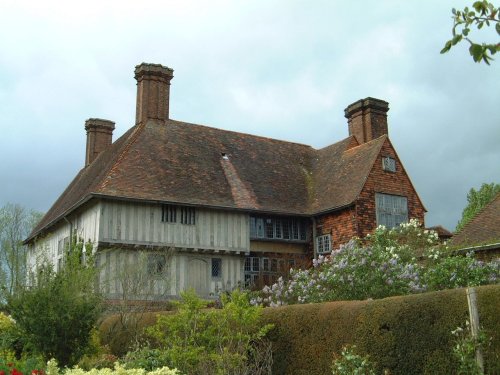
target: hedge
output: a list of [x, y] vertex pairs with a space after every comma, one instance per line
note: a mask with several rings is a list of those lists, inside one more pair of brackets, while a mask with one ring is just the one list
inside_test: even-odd
[[[375, 300], [321, 303], [317, 304], [296, 305], [263, 309], [264, 320], [275, 325], [269, 336], [273, 344], [274, 359], [273, 374], [320, 375], [331, 373], [331, 366], [334, 353], [340, 353], [342, 347], [348, 344], [356, 345], [360, 354], [368, 354], [375, 363], [381, 374], [385, 368], [392, 374], [447, 374], [456, 373], [456, 365], [452, 353], [454, 337], [450, 332], [459, 326], [463, 326], [468, 316], [468, 309], [465, 289], [450, 290]], [[480, 322], [486, 334], [491, 340], [485, 354], [486, 373], [500, 374], [500, 285], [477, 287]], [[104, 343], [113, 343], [112, 348], [121, 349], [129, 347], [126, 334], [109, 335], [111, 326], [116, 326], [117, 316], [112, 316], [105, 320], [101, 326]], [[142, 325], [146, 326], [154, 323], [153, 315], [148, 315]]]
[[[273, 374], [330, 374], [333, 353], [339, 353], [343, 345], [355, 344], [361, 354], [368, 354], [376, 364], [380, 374], [385, 368], [392, 374], [447, 374], [456, 373], [456, 365], [452, 353], [454, 337], [450, 332], [459, 326], [463, 326], [468, 316], [468, 310], [465, 289], [455, 289], [443, 291], [369, 301], [339, 302], [287, 306], [263, 311], [265, 320], [274, 323], [276, 327], [271, 335], [274, 351], [274, 361]], [[500, 285], [477, 287], [480, 322], [488, 337], [493, 338], [485, 354], [486, 373], [500, 374]]]

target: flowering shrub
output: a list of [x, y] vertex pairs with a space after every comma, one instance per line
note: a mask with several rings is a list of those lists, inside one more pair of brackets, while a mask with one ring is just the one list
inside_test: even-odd
[[[355, 239], [335, 250], [328, 256], [321, 255], [313, 261], [313, 267], [305, 270], [291, 270], [288, 280], [281, 278], [272, 286], [265, 286], [260, 295], [252, 300], [252, 303], [270, 306], [340, 300], [358, 300], [384, 297], [466, 286], [479, 285], [498, 282], [500, 271], [500, 262], [487, 264], [475, 260], [472, 256], [452, 256], [446, 246], [439, 243], [437, 232], [422, 229], [417, 220], [413, 219], [406, 223], [402, 223], [397, 229], [389, 229], [380, 225], [372, 235], [368, 235], [365, 239]], [[417, 257], [423, 258], [417, 262]]]
[[459, 327], [451, 332], [456, 338], [455, 344], [453, 348], [453, 354], [459, 365], [459, 374], [464, 374], [479, 375], [483, 373], [476, 361], [476, 350], [484, 344], [486, 340], [485, 334], [481, 330], [477, 337], [473, 337], [471, 331], [468, 320], [465, 323], [465, 328]]
[[500, 281], [500, 261], [494, 261], [487, 263], [475, 259], [473, 253], [469, 253], [464, 256], [452, 256], [438, 248], [430, 249], [427, 255], [427, 266], [423, 275], [429, 290], [436, 290], [449, 289], [467, 286], [476, 286], [488, 284], [494, 284]]
[[10, 359], [6, 360], [2, 357], [0, 357], [0, 375], [21, 375], [25, 374], [38, 375], [45, 375], [44, 371], [45, 365], [40, 358], [33, 357], [25, 359], [20, 361], [15, 359]]
[[[86, 371], [77, 367], [70, 369], [64, 370], [64, 375], [182, 375], [177, 369], [171, 369], [167, 367], [163, 367], [152, 371], [147, 371], [143, 369], [126, 369], [117, 362], [115, 362], [114, 369], [107, 368], [99, 369], [93, 369], [89, 371]], [[60, 375], [61, 373], [58, 367], [57, 360], [51, 359], [47, 364], [47, 368], [46, 375]]]
[[13, 345], [15, 341], [16, 337], [15, 332], [15, 320], [11, 317], [1, 312], [0, 313], [0, 357], [5, 359], [10, 360], [14, 358], [14, 354]]
[[332, 366], [332, 375], [375, 375], [375, 370], [373, 365], [367, 356], [361, 356], [355, 352], [356, 346], [354, 345], [350, 347], [344, 347], [341, 352], [341, 355], [335, 357]]

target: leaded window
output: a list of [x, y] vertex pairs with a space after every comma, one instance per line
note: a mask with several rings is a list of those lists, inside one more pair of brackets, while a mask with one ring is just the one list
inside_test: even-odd
[[330, 253], [331, 251], [331, 235], [329, 234], [325, 234], [327, 235], [323, 235], [316, 237], [317, 254], [321, 254]]
[[159, 276], [163, 275], [166, 271], [166, 256], [163, 254], [148, 254], [147, 263], [147, 270], [149, 275], [154, 276]]
[[220, 258], [212, 258], [211, 270], [212, 278], [221, 278], [222, 276], [222, 259]]
[[407, 197], [378, 193], [375, 194], [376, 203], [376, 213], [377, 225], [383, 225], [388, 228], [398, 227], [402, 223], [408, 221], [408, 208]]
[[296, 218], [292, 219], [267, 217], [258, 217], [250, 216], [250, 239], [277, 239], [305, 241], [307, 236], [307, 228], [305, 220]]

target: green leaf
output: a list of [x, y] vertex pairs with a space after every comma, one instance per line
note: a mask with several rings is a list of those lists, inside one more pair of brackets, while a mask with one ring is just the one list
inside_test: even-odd
[[462, 32], [462, 33], [464, 36], [468, 36], [468, 35], [470, 31], [470, 30], [469, 28], [465, 28]]
[[440, 52], [442, 54], [443, 54], [449, 51], [452, 45], [452, 41], [450, 40], [448, 41], [447, 41], [444, 47]]
[[451, 40], [451, 44], [454, 45], [455, 45], [462, 40], [462, 35], [457, 35]]
[[495, 28], [497, 32], [497, 34], [499, 34], [500, 36], [500, 23], [497, 23], [495, 27]]
[[481, 29], [483, 27], [484, 23], [482, 20], [481, 22], [479, 22], [478, 26], [477, 24], [478, 29]]
[[469, 51], [475, 62], [480, 62], [483, 57], [483, 49], [481, 45], [476, 44], [472, 44], [469, 49]]

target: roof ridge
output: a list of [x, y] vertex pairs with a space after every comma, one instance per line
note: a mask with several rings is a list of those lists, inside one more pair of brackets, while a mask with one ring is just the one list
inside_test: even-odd
[[232, 130], [223, 129], [212, 126], [205, 125], [187, 122], [177, 120], [169, 119], [168, 122], [173, 122], [179, 124], [184, 124], [192, 126], [202, 127], [218, 131], [253, 137], [277, 142], [281, 143], [294, 144], [316, 150], [318, 150], [310, 145], [302, 143], [284, 140], [279, 139], [275, 138], [262, 136], [249, 133], [240, 132]]
[[140, 133], [145, 127], [147, 123], [143, 123], [136, 125], [137, 127], [130, 136], [128, 141], [122, 148], [122, 150], [119, 155], [115, 159], [113, 165], [109, 168], [107, 173], [103, 176], [102, 181], [98, 186], [97, 189], [98, 190], [104, 189], [108, 184], [110, 175], [114, 173], [120, 162], [124, 159], [126, 154], [138, 138]]

